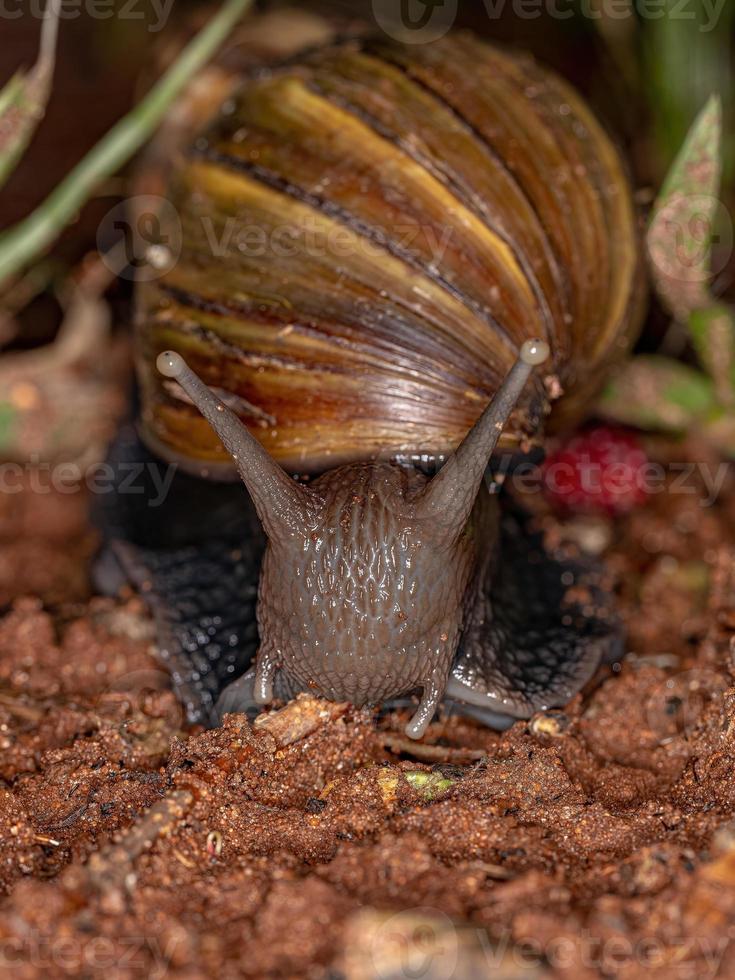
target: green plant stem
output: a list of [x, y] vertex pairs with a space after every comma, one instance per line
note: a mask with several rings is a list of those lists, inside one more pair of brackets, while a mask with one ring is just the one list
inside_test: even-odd
[[0, 287], [51, 244], [66, 224], [70, 222], [98, 185], [124, 165], [156, 129], [169, 106], [197, 71], [207, 62], [251, 4], [252, 0], [227, 0], [219, 12], [185, 48], [172, 66], [151, 89], [141, 102], [109, 131], [33, 213], [0, 236]]
[[61, 0], [49, 0], [43, 20], [37, 61], [30, 72], [17, 72], [0, 92], [0, 139], [0, 187], [6, 182], [22, 157], [45, 112], [51, 87], [55, 64]]

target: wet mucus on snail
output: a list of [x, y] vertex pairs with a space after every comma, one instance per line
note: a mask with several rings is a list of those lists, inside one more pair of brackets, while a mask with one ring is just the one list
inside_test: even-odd
[[[204, 537], [159, 547], [123, 531], [115, 554], [146, 593], [156, 614], [160, 646], [192, 720], [214, 721], [226, 710], [247, 710], [305, 689], [333, 700], [373, 706], [413, 692], [420, 697], [406, 734], [420, 738], [444, 698], [495, 726], [566, 702], [619, 645], [618, 633], [606, 599], [590, 584], [582, 607], [564, 599], [570, 584], [594, 580], [585, 566], [547, 554], [519, 514], [507, 512], [482, 481], [493, 450], [541, 445], [547, 429], [578, 417], [612, 361], [628, 349], [640, 321], [641, 291], [636, 221], [623, 166], [614, 145], [575, 92], [529, 58], [500, 51], [464, 33], [412, 48], [370, 40], [333, 45], [252, 78], [176, 166], [168, 194], [183, 230], [180, 258], [164, 276], [140, 287], [136, 354], [142, 401], [140, 432], [147, 449], [197, 475], [244, 481], [266, 539], [229, 516], [247, 504], [221, 483], [216, 492], [229, 495], [214, 525], [195, 503], [192, 477], [190, 519], [205, 529]], [[235, 220], [236, 227], [260, 230], [261, 249], [235, 246], [223, 256], [212, 249]], [[447, 460], [432, 477], [409, 463], [427, 457]], [[294, 248], [275, 248], [275, 235], [287, 227]], [[294, 480], [284, 468], [316, 477], [307, 485]], [[340, 249], [313, 246], [339, 235]]]

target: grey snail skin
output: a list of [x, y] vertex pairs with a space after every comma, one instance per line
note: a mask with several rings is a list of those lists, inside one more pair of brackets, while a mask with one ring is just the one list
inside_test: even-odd
[[550, 347], [541, 339], [523, 343], [519, 358], [498, 392], [458, 448], [431, 481], [392, 462], [352, 463], [330, 470], [307, 487], [290, 479], [234, 414], [200, 380], [177, 353], [163, 352], [157, 360], [161, 374], [176, 379], [226, 446], [251, 497], [267, 537], [256, 612], [261, 640], [256, 660], [253, 695], [259, 705], [271, 702], [276, 671], [283, 670], [292, 689], [312, 690], [331, 700], [375, 705], [420, 687], [421, 701], [405, 732], [420, 739], [442, 700], [463, 623], [474, 616], [480, 592], [476, 585], [487, 576], [487, 556], [476, 545], [496, 535], [497, 512], [476, 501], [490, 456], [532, 370], [547, 359]]
[[[483, 481], [494, 450], [542, 447], [547, 432], [578, 419], [615, 359], [627, 351], [640, 324], [641, 265], [631, 193], [616, 149], [584, 103], [565, 83], [523, 55], [507, 54], [464, 33], [409, 48], [374, 40], [340, 42], [254, 74], [175, 165], [168, 195], [182, 223], [182, 255], [163, 276], [140, 286], [135, 340], [141, 411], [137, 450], [180, 465], [174, 498], [155, 528], [120, 516], [112, 548], [120, 565], [152, 604], [161, 649], [191, 720], [214, 724], [226, 710], [250, 710], [304, 690], [357, 705], [381, 705], [409, 695], [419, 698], [405, 733], [419, 739], [443, 701], [498, 727], [569, 700], [620, 646], [616, 620], [594, 568], [547, 552], [524, 518]], [[231, 226], [263, 230], [263, 248], [251, 251], [240, 242], [223, 256], [208, 245]], [[443, 462], [432, 476], [413, 463], [420, 458]], [[568, 586], [582, 584], [586, 601], [567, 601]], [[292, 249], [276, 247], [277, 232], [287, 227]]]

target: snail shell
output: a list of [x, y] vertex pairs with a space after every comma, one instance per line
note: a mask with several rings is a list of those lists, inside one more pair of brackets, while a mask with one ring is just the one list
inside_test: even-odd
[[[168, 195], [181, 221], [182, 252], [168, 273], [140, 288], [136, 360], [143, 394], [143, 435], [164, 456], [219, 477], [232, 474], [232, 464], [212, 430], [180, 389], [155, 371], [157, 354], [174, 348], [240, 417], [276, 460], [298, 471], [319, 471], [346, 461], [449, 451], [461, 441], [515, 361], [526, 338], [544, 337], [553, 351], [549, 374], [529, 387], [501, 442], [505, 448], [540, 440], [552, 400], [562, 392], [550, 422], [570, 419], [600, 385], [610, 364], [629, 347], [639, 322], [641, 286], [636, 219], [623, 165], [616, 149], [580, 97], [556, 76], [525, 56], [508, 54], [463, 33], [408, 48], [384, 41], [353, 41], [324, 48], [253, 76], [177, 164]], [[163, 222], [161, 241], [177, 237]]]

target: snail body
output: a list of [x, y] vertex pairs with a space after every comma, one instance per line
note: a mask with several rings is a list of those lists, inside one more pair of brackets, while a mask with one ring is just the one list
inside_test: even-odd
[[[640, 306], [640, 269], [632, 201], [617, 152], [575, 92], [526, 58], [507, 55], [462, 34], [415, 49], [363, 41], [336, 45], [255, 75], [179, 162], [170, 195], [184, 231], [180, 259], [162, 278], [141, 287], [137, 332], [137, 365], [143, 399], [141, 434], [150, 449], [196, 474], [245, 482], [268, 541], [265, 548], [240, 542], [237, 560], [255, 568], [259, 644], [255, 668], [219, 706], [240, 707], [306, 688], [336, 700], [374, 705], [419, 688], [422, 697], [406, 732], [419, 738], [446, 692], [493, 718], [521, 716], [566, 700], [594, 671], [615, 633], [588, 610], [583, 618], [561, 610], [562, 586], [578, 573], [538, 550], [531, 560], [526, 535], [504, 532], [498, 498], [480, 488], [494, 448], [542, 445], [546, 426], [574, 417], [635, 334]], [[221, 647], [197, 661], [193, 718], [210, 712], [223, 687]], [[195, 652], [203, 648], [189, 614], [167, 631], [168, 645]], [[233, 226], [243, 232], [259, 229], [262, 248], [251, 249], [242, 237], [222, 257], [212, 248]], [[418, 456], [448, 460], [431, 479], [407, 463]], [[237, 645], [237, 616], [227, 614], [229, 652]], [[296, 483], [281, 467], [317, 476], [309, 485]], [[252, 601], [238, 617], [240, 626], [253, 619]], [[514, 559], [503, 562], [503, 541], [511, 541]], [[233, 674], [248, 665], [228, 653]]]
[[478, 597], [487, 560], [488, 533], [497, 525], [490, 498], [477, 495], [487, 463], [506, 421], [533, 369], [548, 357], [548, 343], [537, 340], [524, 342], [519, 359], [490, 405], [439, 473], [431, 479], [390, 462], [345, 464], [324, 474], [309, 488], [294, 483], [267, 454], [236, 416], [200, 380], [177, 353], [163, 352], [157, 363], [162, 375], [176, 379], [222, 440], [250, 494], [268, 539], [261, 572], [257, 613], [261, 638], [254, 681], [254, 698], [263, 705], [272, 701], [275, 673], [282, 669], [294, 688], [314, 688], [327, 698], [371, 705], [419, 687], [423, 697], [406, 733], [420, 738], [442, 699], [470, 599]]

